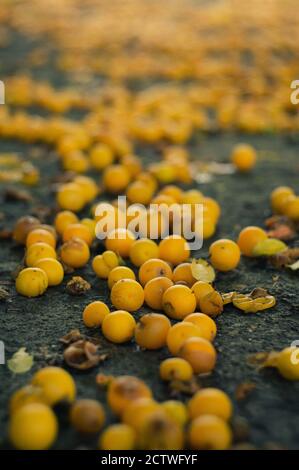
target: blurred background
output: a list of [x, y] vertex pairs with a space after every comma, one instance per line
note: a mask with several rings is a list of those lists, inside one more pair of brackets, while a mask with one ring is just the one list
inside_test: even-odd
[[[55, 195], [58, 185], [69, 181], [78, 173], [87, 174], [100, 182], [100, 171], [91, 164], [89, 150], [96, 143], [104, 143], [110, 148], [116, 161], [136, 154], [143, 164], [163, 161], [162, 157], [178, 149], [179, 158], [174, 157], [176, 173], [166, 165], [160, 175], [164, 181], [198, 189], [218, 201], [223, 211], [219, 225], [209, 242], [222, 237], [236, 239], [241, 229], [249, 225], [263, 226], [266, 218], [271, 215], [269, 195], [276, 186], [287, 184], [298, 189], [299, 107], [291, 103], [291, 82], [299, 78], [299, 9], [297, 0], [32, 0], [1, 0], [0, 19], [0, 78], [5, 84], [5, 105], [0, 105], [0, 283], [9, 293], [9, 301], [0, 301], [0, 339], [4, 339], [7, 358], [24, 346], [34, 355], [33, 371], [48, 364], [64, 365], [60, 338], [74, 328], [82, 329], [82, 305], [97, 299], [110, 303], [107, 285], [96, 279], [89, 264], [80, 273], [93, 285], [82, 299], [68, 295], [63, 284], [32, 300], [17, 296], [12, 275], [24, 257], [24, 250], [13, 243], [10, 238], [15, 221], [26, 213], [36, 216], [44, 223], [52, 223], [57, 209]], [[283, 348], [295, 340], [299, 325], [296, 317], [298, 280], [294, 275], [268, 268], [256, 260], [248, 260], [235, 271], [216, 277], [219, 291], [250, 291], [258, 285], [268, 289], [279, 299], [277, 308], [270, 312], [252, 317], [231, 310], [217, 318], [218, 333], [215, 343], [219, 359], [212, 375], [202, 379], [202, 385], [221, 387], [233, 399], [239, 442], [249, 442], [257, 448], [298, 448], [298, 383], [288, 383], [272, 371], [258, 373], [247, 364], [248, 355], [261, 351]], [[133, 343], [119, 347], [108, 343], [97, 333], [105, 347], [109, 347], [109, 358], [100, 368], [106, 374], [132, 374], [144, 379], [152, 388], [158, 400], [169, 399], [169, 390], [158, 378], [158, 366], [168, 353], [164, 351], [140, 352]], [[7, 448], [6, 432], [9, 396], [29, 380], [30, 374], [14, 375], [1, 365], [0, 446]], [[249, 177], [238, 174], [231, 167], [229, 158], [233, 147], [240, 142], [250, 143], [258, 151], [258, 164]], [[80, 396], [100, 399], [104, 404], [106, 395], [95, 387], [95, 370], [82, 372], [72, 371]], [[55, 447], [60, 448], [77, 448], [83, 444], [74, 430], [64, 426]], [[236, 392], [243, 383], [253, 384], [250, 395], [239, 400]], [[90, 217], [92, 207], [85, 207], [81, 216]], [[201, 256], [208, 256], [208, 246], [205, 242]], [[96, 447], [95, 441], [88, 441], [87, 446]], [[182, 157], [189, 162], [181, 165]], [[114, 418], [108, 413], [108, 423]]]

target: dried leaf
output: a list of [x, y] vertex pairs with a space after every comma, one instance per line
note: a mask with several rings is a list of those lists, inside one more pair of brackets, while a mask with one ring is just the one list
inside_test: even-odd
[[267, 232], [268, 236], [271, 238], [273, 238], [286, 241], [294, 239], [296, 235], [296, 232], [286, 225], [281, 225], [272, 230]]
[[92, 343], [92, 342], [85, 340], [80, 340], [73, 343], [65, 349], [64, 354], [64, 359], [67, 364], [71, 367], [81, 370], [86, 370], [92, 368], [96, 366], [107, 358], [107, 354], [99, 354], [98, 350], [99, 346]]
[[195, 183], [204, 184], [210, 183], [212, 182], [214, 178], [212, 174], [204, 172], [205, 173], [196, 173], [194, 180], [197, 182]]
[[287, 245], [282, 241], [274, 238], [268, 238], [258, 243], [255, 246], [253, 250], [253, 256], [272, 256], [279, 253], [283, 252], [288, 249]]
[[299, 258], [299, 248], [291, 248], [281, 253], [279, 253], [269, 258], [269, 259], [271, 263], [275, 268], [280, 269], [292, 264], [294, 264]]
[[14, 188], [7, 188], [5, 192], [4, 193], [4, 199], [7, 201], [19, 201], [28, 202], [32, 200], [32, 197], [28, 191], [18, 189]]
[[203, 259], [193, 259], [191, 265], [191, 271], [194, 278], [201, 281], [211, 283], [214, 281], [216, 276], [214, 268], [205, 260]]
[[236, 387], [235, 396], [237, 400], [242, 400], [246, 398], [250, 392], [251, 392], [256, 388], [256, 384], [255, 384], [252, 382], [243, 382]]
[[275, 215], [265, 221], [265, 224], [268, 229], [267, 233], [269, 237], [278, 239], [286, 241], [291, 240], [296, 237], [296, 231], [295, 224], [288, 217], [284, 216]]
[[67, 284], [66, 289], [69, 294], [74, 295], [81, 295], [85, 294], [89, 289], [90, 291], [91, 286], [88, 282], [81, 277], [79, 276], [74, 276]]
[[3, 240], [12, 238], [13, 233], [12, 230], [7, 229], [3, 229], [1, 230], [0, 231], [0, 239], [4, 239]]
[[197, 162], [196, 166], [199, 171], [199, 172], [195, 177], [196, 181], [200, 174], [204, 172], [205, 173], [217, 175], [230, 175], [235, 173], [236, 171], [235, 166], [229, 163], [221, 163], [213, 161], [211, 162]]
[[11, 359], [7, 361], [7, 365], [10, 370], [11, 371], [16, 374], [19, 374], [24, 373], [30, 370], [33, 365], [33, 356], [26, 352], [26, 348], [22, 347], [15, 353], [13, 355]]
[[299, 260], [294, 263], [290, 265], [287, 265], [287, 267], [294, 271], [298, 270], [299, 268]]
[[232, 303], [233, 297], [236, 293], [237, 292], [234, 291], [226, 293], [221, 293], [222, 298], [223, 302], [223, 305], [228, 305], [226, 304]]
[[182, 393], [185, 394], [190, 395], [194, 395], [200, 388], [201, 390], [201, 386], [196, 379], [197, 378], [193, 378], [189, 381], [174, 380], [169, 383], [169, 384], [171, 391], [171, 395], [173, 396], [177, 396]]
[[258, 288], [253, 290], [250, 294], [235, 294], [232, 299], [233, 305], [237, 308], [241, 310], [245, 313], [256, 313], [272, 307], [276, 305], [276, 300], [274, 296], [269, 295], [265, 289]]
[[78, 329], [74, 329], [59, 339], [59, 341], [66, 345], [68, 345], [79, 340], [83, 339], [83, 337], [79, 330]]
[[110, 375], [106, 375], [102, 373], [98, 373], [96, 377], [96, 384], [101, 387], [105, 387], [105, 388], [109, 386], [109, 384], [113, 381], [114, 377], [115, 376]]
[[9, 292], [5, 289], [0, 286], [0, 301], [2, 300], [6, 300], [9, 296]]
[[258, 299], [258, 298], [267, 296], [268, 294], [267, 290], [263, 288], [257, 287], [258, 288], [254, 288], [249, 295], [252, 299]]

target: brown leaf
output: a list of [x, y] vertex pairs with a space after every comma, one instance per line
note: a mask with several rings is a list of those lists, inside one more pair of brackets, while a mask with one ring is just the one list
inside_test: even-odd
[[10, 187], [5, 190], [4, 195], [4, 200], [7, 201], [19, 201], [28, 202], [32, 200], [32, 196], [31, 195], [28, 191], [14, 188]]
[[265, 224], [268, 229], [268, 237], [275, 238], [286, 241], [295, 238], [296, 234], [296, 228], [293, 222], [289, 218], [282, 216], [275, 215], [265, 221]]
[[83, 337], [79, 330], [78, 329], [74, 329], [70, 331], [65, 335], [59, 339], [59, 341], [66, 345], [68, 345], [79, 340], [83, 339]]
[[88, 282], [81, 277], [79, 276], [74, 276], [67, 284], [66, 289], [69, 294], [74, 295], [81, 295], [85, 294], [89, 289], [90, 291], [91, 286]]
[[299, 248], [290, 248], [285, 251], [281, 253], [279, 253], [269, 258], [270, 261], [273, 266], [278, 269], [281, 269], [296, 262], [299, 258]]
[[85, 340], [80, 340], [73, 343], [66, 348], [63, 355], [65, 361], [69, 366], [79, 370], [86, 370], [92, 368], [96, 366], [107, 358], [107, 354], [99, 354], [98, 346], [89, 341]]
[[295, 271], [299, 270], [299, 261], [298, 259], [295, 263], [291, 263], [293, 264], [286, 266], [289, 268], [294, 271]]
[[235, 392], [235, 396], [237, 400], [243, 400], [256, 388], [256, 384], [255, 384], [251, 382], [243, 382], [237, 386]]
[[109, 384], [113, 381], [114, 377], [115, 376], [103, 374], [104, 373], [98, 373], [96, 377], [96, 383], [98, 386], [103, 387], [105, 388], [109, 386]]
[[9, 292], [5, 289], [0, 286], [0, 301], [2, 300], [6, 300], [9, 296]]
[[263, 288], [257, 287], [258, 288], [254, 288], [249, 295], [252, 299], [258, 299], [258, 298], [267, 296], [268, 294], [267, 290]]
[[0, 239], [4, 239], [3, 240], [12, 238], [12, 234], [13, 234], [12, 230], [5, 229], [1, 229], [3, 230], [0, 230]]
[[192, 395], [198, 391], [201, 387], [201, 386], [196, 379], [197, 378], [193, 378], [189, 381], [174, 380], [169, 383], [169, 384], [171, 391], [171, 395], [173, 396], [177, 396], [181, 393], [189, 395]]

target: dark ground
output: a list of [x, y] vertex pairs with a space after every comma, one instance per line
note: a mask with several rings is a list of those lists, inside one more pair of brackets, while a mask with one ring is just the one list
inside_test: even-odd
[[[277, 272], [262, 261], [243, 259], [237, 270], [217, 277], [216, 287], [222, 291], [238, 290], [246, 293], [256, 286], [267, 288], [277, 299], [277, 306], [265, 312], [246, 316], [230, 306], [226, 306], [225, 313], [217, 319], [218, 333], [215, 343], [218, 353], [218, 359], [215, 371], [201, 382], [206, 386], [217, 386], [228, 392], [234, 401], [235, 415], [247, 419], [250, 427], [250, 442], [260, 448], [279, 446], [292, 449], [299, 449], [299, 406], [298, 402], [299, 384], [289, 382], [279, 377], [275, 371], [269, 370], [258, 372], [247, 364], [247, 356], [252, 353], [282, 348], [299, 339], [299, 326], [298, 273]], [[43, 355], [45, 345], [53, 357], [58, 357], [58, 364], [62, 364], [62, 347], [58, 339], [74, 328], [79, 328], [82, 333], [91, 334], [84, 326], [81, 319], [84, 305], [99, 298], [110, 304], [109, 293], [105, 282], [97, 279], [89, 266], [79, 272], [92, 284], [92, 288], [85, 297], [72, 297], [66, 293], [65, 287], [70, 276], [66, 276], [62, 286], [49, 289], [41, 298], [29, 299], [16, 295], [11, 273], [22, 259], [23, 249], [8, 241], [0, 240], [0, 285], [3, 281], [10, 294], [9, 300], [0, 303], [0, 337], [5, 343], [7, 359], [21, 347], [26, 347], [29, 352], [35, 355], [35, 362], [32, 370], [26, 374], [14, 376], [5, 366], [0, 366], [1, 401], [0, 416], [0, 437], [2, 447], [6, 448], [7, 403], [10, 396], [14, 391], [28, 382], [33, 372], [46, 364]], [[259, 163], [251, 175], [216, 176], [212, 183], [199, 185], [206, 195], [214, 196], [221, 205], [223, 211], [215, 238], [226, 237], [235, 238], [241, 228], [251, 224], [263, 226], [264, 219], [270, 215], [269, 195], [274, 186], [287, 184], [298, 190], [299, 159], [299, 139], [295, 137], [274, 135], [257, 136], [218, 134], [197, 137], [190, 147], [194, 159], [227, 161], [232, 145], [240, 140], [252, 143], [260, 152]], [[91, 335], [101, 337], [101, 342], [110, 354], [108, 360], [97, 368], [85, 373], [72, 371], [77, 384], [79, 397], [97, 398], [105, 403], [105, 394], [97, 389], [94, 378], [98, 372], [109, 374], [132, 374], [142, 378], [151, 386], [156, 400], [169, 399], [169, 390], [158, 378], [159, 363], [168, 355], [166, 349], [156, 352], [140, 352], [134, 343], [120, 346], [108, 344], [98, 331]], [[51, 189], [52, 178], [60, 171], [57, 154], [40, 146], [42, 157], [33, 160], [41, 171], [41, 182], [32, 192], [36, 204], [54, 206], [54, 195]], [[20, 202], [4, 202], [3, 197], [5, 186], [1, 185], [1, 210], [6, 216], [1, 226], [12, 227], [18, 217], [31, 212], [32, 204]], [[75, 448], [83, 442], [70, 427], [62, 425], [56, 448]], [[0, 152], [12, 151], [28, 157], [33, 146], [12, 142], [0, 141]], [[257, 386], [246, 399], [238, 402], [234, 399], [236, 386], [244, 382], [253, 382]], [[16, 56], [11, 57], [6, 50], [0, 68], [10, 74], [15, 72]], [[12, 46], [21, 57], [26, 44], [17, 41]], [[200, 255], [206, 255], [211, 239], [205, 245]], [[139, 155], [151, 155], [146, 149], [140, 149]], [[101, 251], [103, 247], [98, 246], [93, 255]], [[88, 446], [93, 447], [96, 442], [89, 440]], [[44, 71], [39, 76], [47, 76]]]

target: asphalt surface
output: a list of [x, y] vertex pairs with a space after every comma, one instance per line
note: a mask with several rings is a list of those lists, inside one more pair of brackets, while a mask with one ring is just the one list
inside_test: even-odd
[[[267, 288], [277, 299], [277, 307], [258, 314], [244, 315], [231, 306], [227, 306], [224, 313], [217, 319], [218, 333], [215, 343], [218, 353], [217, 367], [211, 375], [201, 380], [202, 385], [220, 387], [228, 393], [234, 402], [234, 416], [245, 418], [249, 427], [249, 436], [242, 439], [259, 448], [299, 448], [299, 407], [298, 402], [299, 384], [285, 381], [273, 370], [258, 372], [248, 364], [247, 357], [253, 353], [286, 347], [299, 338], [299, 323], [298, 274], [273, 269], [262, 260], [243, 259], [235, 271], [217, 276], [216, 286], [221, 292], [236, 290], [247, 293], [257, 286]], [[91, 283], [92, 289], [83, 297], [70, 296], [64, 288], [71, 276], [67, 275], [60, 287], [50, 288], [41, 298], [29, 299], [17, 296], [11, 274], [23, 258], [24, 250], [9, 240], [0, 240], [0, 284], [9, 291], [9, 299], [0, 302], [0, 340], [4, 341], [7, 359], [22, 346], [34, 355], [34, 367], [29, 373], [14, 376], [5, 365], [0, 365], [0, 440], [2, 448], [7, 448], [6, 431], [8, 419], [8, 399], [14, 391], [29, 381], [33, 372], [48, 363], [54, 363], [66, 367], [62, 359], [63, 348], [58, 339], [74, 328], [78, 328], [82, 333], [100, 338], [102, 349], [108, 353], [108, 359], [98, 367], [85, 372], [70, 370], [76, 381], [79, 397], [97, 398], [105, 404], [105, 393], [99, 390], [95, 383], [95, 377], [98, 372], [115, 375], [132, 374], [143, 379], [151, 386], [156, 399], [163, 400], [170, 398], [169, 388], [158, 377], [159, 363], [169, 355], [166, 349], [155, 352], [145, 352], [138, 349], [134, 343], [118, 346], [110, 344], [102, 337], [100, 332], [87, 330], [83, 325], [81, 317], [84, 306], [95, 299], [103, 300], [111, 306], [106, 283], [97, 279], [89, 266], [76, 272]], [[197, 255], [206, 256], [210, 242], [221, 237], [235, 238], [242, 227], [253, 224], [263, 226], [265, 218], [270, 215], [269, 194], [277, 185], [288, 185], [298, 188], [299, 163], [298, 159], [299, 141], [297, 136], [271, 134], [263, 135], [219, 134], [195, 136], [189, 147], [193, 159], [227, 162], [232, 145], [241, 141], [252, 143], [259, 151], [258, 165], [250, 175], [216, 175], [210, 183], [198, 185], [199, 189], [218, 200], [222, 208], [222, 214], [217, 232], [214, 238], [208, 241]], [[37, 206], [54, 208], [53, 180], [61, 171], [56, 153], [45, 146], [23, 144], [13, 141], [0, 141], [0, 152], [18, 152], [39, 167], [41, 172], [41, 183], [31, 191], [33, 202], [9, 201], [5, 199], [6, 184], [0, 184], [1, 212], [3, 216], [0, 228], [11, 228], [18, 217], [34, 212]], [[8, 50], [2, 51], [1, 73], [12, 74], [19, 69], [24, 50], [31, 46], [17, 38], [11, 46], [15, 52], [13, 57]], [[96, 440], [91, 438], [84, 442], [69, 426], [62, 422], [55, 448], [72, 449], [82, 445], [93, 448]], [[243, 400], [235, 400], [236, 387], [245, 382], [255, 383], [255, 389]], [[37, 74], [37, 78], [47, 77], [54, 83], [59, 81], [52, 71], [41, 70]], [[150, 149], [141, 146], [137, 152], [146, 160], [153, 158]], [[93, 251], [93, 255], [102, 251], [103, 247], [99, 241]], [[150, 310], [143, 308], [137, 316]], [[106, 408], [110, 422], [114, 419]], [[51, 214], [46, 221], [53, 221]], [[183, 401], [188, 398], [182, 394]]]

